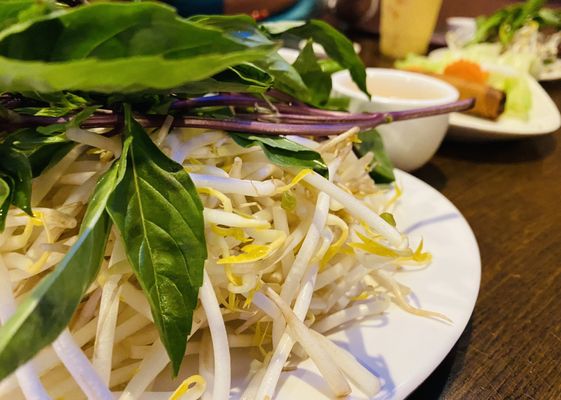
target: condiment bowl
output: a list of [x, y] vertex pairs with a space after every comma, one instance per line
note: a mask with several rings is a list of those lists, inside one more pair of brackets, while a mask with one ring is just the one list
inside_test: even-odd
[[[396, 111], [440, 105], [456, 101], [459, 96], [458, 91], [452, 86], [435, 78], [412, 72], [378, 68], [367, 68], [367, 87], [372, 96], [370, 101], [366, 95], [359, 90], [352, 80], [349, 71], [340, 71], [333, 75], [333, 94], [339, 97], [343, 96], [350, 98], [349, 111], [354, 112], [379, 112]], [[381, 135], [388, 155], [396, 167], [408, 171], [419, 168], [430, 160], [439, 147], [447, 131], [449, 123], [449, 114], [381, 125], [377, 128]]]

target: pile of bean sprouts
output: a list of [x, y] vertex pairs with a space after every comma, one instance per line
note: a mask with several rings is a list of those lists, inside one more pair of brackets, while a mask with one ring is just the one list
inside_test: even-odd
[[[147, 301], [129, 266], [123, 244], [113, 227], [99, 276], [89, 289], [69, 326], [54, 343], [0, 384], [0, 398], [57, 399], [228, 399], [231, 389], [231, 348], [243, 348], [255, 359], [240, 398], [247, 399], [273, 399], [282, 370], [308, 357], [315, 363], [334, 397], [349, 395], [352, 384], [369, 397], [381, 389], [379, 379], [326, 336], [346, 323], [382, 314], [392, 301], [409, 313], [444, 319], [440, 314], [414, 308], [405, 299], [410, 290], [396, 281], [396, 275], [404, 269], [429, 264], [431, 256], [420, 247], [410, 249], [406, 238], [393, 225], [390, 214], [399, 196], [399, 187], [376, 185], [367, 173], [374, 161], [371, 153], [359, 158], [351, 151], [359, 130], [354, 129], [320, 142], [301, 137], [288, 137], [319, 152], [329, 167], [328, 179], [312, 171], [279, 167], [270, 162], [260, 147], [241, 148], [223, 131], [191, 129], [170, 129], [171, 119], [151, 134], [153, 141], [171, 158], [182, 165], [190, 174], [203, 202], [208, 257], [186, 354], [198, 373], [176, 380], [164, 390], [160, 381], [170, 381], [169, 358], [160, 340]], [[104, 137], [96, 132], [73, 128], [66, 135], [79, 144], [71, 152], [33, 181], [33, 218], [14, 208], [9, 211], [5, 230], [0, 236], [0, 321], [5, 322], [13, 312], [17, 303], [59, 262], [77, 238], [80, 221], [96, 181], [120, 153], [120, 139]]]

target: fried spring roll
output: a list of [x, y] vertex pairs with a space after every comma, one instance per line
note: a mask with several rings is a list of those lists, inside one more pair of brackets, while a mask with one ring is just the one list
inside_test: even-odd
[[466, 113], [490, 119], [496, 119], [501, 115], [504, 110], [506, 95], [503, 91], [495, 89], [488, 85], [472, 82], [458, 77], [440, 74], [427, 74], [445, 81], [453, 86], [459, 91], [460, 99], [475, 98], [475, 104], [473, 108]]

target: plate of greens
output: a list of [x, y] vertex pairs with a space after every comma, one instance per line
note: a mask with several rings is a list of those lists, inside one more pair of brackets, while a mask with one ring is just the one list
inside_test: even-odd
[[[248, 16], [178, 16], [173, 8], [156, 2], [60, 2], [20, 0], [0, 3], [0, 393], [0, 398], [145, 399], [227, 399], [232, 395], [248, 399], [282, 398], [302, 385], [309, 388], [300, 393], [402, 398], [424, 379], [449, 350], [461, 332], [473, 308], [479, 281], [479, 256], [473, 234], [457, 210], [432, 188], [392, 168], [374, 127], [384, 123], [464, 110], [474, 104], [471, 100], [400, 112], [353, 114], [338, 110], [341, 104], [330, 100], [332, 65], [349, 70], [354, 82], [366, 93], [365, 69], [349, 40], [325, 22], [313, 20], [281, 28], [261, 26]], [[276, 52], [288, 36], [307, 43], [292, 65]], [[367, 351], [355, 346], [369, 334], [381, 336]], [[331, 63], [318, 59], [313, 49], [314, 43], [322, 45]], [[419, 351], [412, 369], [409, 349]], [[382, 368], [368, 357], [381, 355]]]

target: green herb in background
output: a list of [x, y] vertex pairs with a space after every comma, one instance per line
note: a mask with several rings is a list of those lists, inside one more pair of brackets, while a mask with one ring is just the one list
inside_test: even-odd
[[478, 43], [498, 40], [504, 45], [508, 45], [517, 31], [529, 22], [534, 21], [541, 26], [547, 27], [561, 28], [561, 12], [542, 7], [546, 4], [546, 0], [527, 0], [526, 2], [507, 6], [488, 16], [481, 16], [477, 18], [477, 29], [472, 43]]

